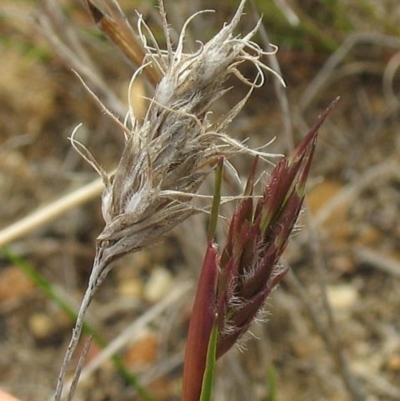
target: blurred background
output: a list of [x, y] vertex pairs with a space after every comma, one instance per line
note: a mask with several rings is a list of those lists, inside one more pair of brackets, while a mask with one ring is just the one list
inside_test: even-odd
[[[280, 48], [274, 57], [263, 60], [282, 75], [287, 85], [284, 89], [272, 74], [266, 74], [266, 85], [256, 90], [230, 128], [229, 135], [257, 148], [275, 139], [266, 150], [287, 155], [306, 133], [316, 118], [338, 95], [341, 99], [320, 131], [301, 228], [293, 237], [282, 262], [291, 266], [292, 272], [265, 305], [267, 323], [255, 324], [243, 345], [244, 351], [232, 351], [219, 362], [215, 400], [367, 401], [400, 399], [400, 117], [400, 3], [396, 0], [274, 0], [260, 0], [248, 5], [237, 33], [247, 34], [256, 24], [255, 7], [263, 17], [263, 29], [256, 36], [256, 42], [267, 49], [270, 42]], [[77, 124], [83, 124], [77, 136], [108, 172], [116, 167], [125, 141], [120, 128], [99, 106], [71, 69], [77, 70], [87, 84], [114, 115], [123, 120], [127, 107], [128, 87], [134, 68], [97, 28], [80, 0], [26, 1], [0, 0], [0, 245], [5, 247], [0, 255], [0, 387], [27, 401], [46, 400], [52, 395], [74, 321], [59, 301], [77, 309], [91, 271], [96, 237], [105, 225], [100, 212], [100, 187], [58, 213], [8, 238], [5, 230], [39, 208], [47, 207], [94, 182], [98, 177], [88, 164], [73, 150], [68, 139]], [[180, 399], [182, 361], [191, 304], [205, 246], [206, 220], [196, 215], [151, 249], [128, 256], [119, 261], [97, 294], [88, 314], [88, 321], [107, 344], [120, 340], [117, 352], [125, 366], [158, 401]], [[196, 50], [196, 41], [206, 42], [232, 17], [239, 1], [164, 0], [174, 40], [187, 18], [198, 10], [215, 8], [216, 12], [197, 16], [188, 27], [187, 51]], [[74, 400], [145, 400], [108, 358], [101, 359], [101, 346], [93, 344], [86, 361], [93, 366], [85, 371]], [[165, 45], [156, 1], [122, 0], [118, 1], [135, 30], [138, 10], [161, 45]], [[214, 112], [223, 114], [246, 95], [248, 88], [237, 79], [231, 79], [231, 90], [218, 102]], [[144, 81], [134, 86], [137, 114], [144, 113], [146, 102], [140, 97], [152, 95]], [[231, 161], [244, 178], [252, 159], [243, 157]], [[256, 72], [243, 64], [242, 74], [251, 78]], [[105, 1], [93, 1], [101, 8]]]

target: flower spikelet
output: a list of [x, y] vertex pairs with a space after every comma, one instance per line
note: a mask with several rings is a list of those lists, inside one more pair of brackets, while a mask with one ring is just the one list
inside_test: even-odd
[[302, 207], [307, 179], [316, 143], [318, 129], [330, 111], [333, 104], [321, 115], [312, 129], [290, 156], [282, 159], [274, 168], [259, 200], [255, 203], [252, 198], [255, 164], [249, 178], [245, 193], [250, 197], [240, 202], [230, 224], [227, 243], [222, 252], [219, 262], [219, 276], [217, 280], [216, 309], [219, 319], [220, 336], [218, 344], [217, 357], [221, 356], [235, 344], [238, 339], [244, 334], [262, 306], [267, 297], [287, 273], [287, 269], [279, 265], [279, 259], [285, 249]]
[[230, 223], [225, 247], [219, 252], [216, 244], [210, 239], [205, 255], [195, 298], [190, 324], [185, 358], [183, 382], [183, 401], [198, 401], [200, 397], [204, 374], [206, 367], [206, 357], [213, 326], [218, 328], [216, 359], [226, 353], [248, 329], [251, 323], [256, 317], [267, 297], [287, 273], [287, 269], [279, 266], [279, 259], [283, 253], [302, 207], [307, 179], [315, 148], [318, 130], [333, 106], [333, 104], [322, 114], [308, 134], [290, 155], [280, 160], [271, 173], [268, 181], [264, 186], [262, 196], [256, 199], [253, 193], [255, 174], [258, 159], [256, 156], [244, 193], [244, 197], [239, 203]]
[[125, 147], [117, 170], [111, 178], [102, 172], [105, 188], [102, 199], [102, 210], [106, 225], [98, 240], [98, 255], [104, 264], [108, 264], [123, 255], [147, 246], [195, 212], [191, 200], [210, 171], [214, 170], [218, 157], [246, 151], [244, 145], [236, 142], [225, 134], [227, 126], [239, 111], [247, 97], [220, 120], [213, 121], [209, 116], [211, 104], [226, 92], [224, 84], [230, 75], [234, 74], [243, 79], [236, 66], [247, 60], [253, 63], [259, 71], [257, 82], [247, 82], [251, 90], [263, 82], [262, 68], [269, 69], [261, 63], [260, 58], [264, 53], [251, 39], [258, 27], [243, 37], [233, 37], [233, 32], [239, 21], [245, 4], [243, 0], [231, 22], [225, 25], [217, 35], [192, 54], [183, 53], [183, 47], [186, 25], [183, 29], [176, 48], [172, 50], [166, 26], [167, 51], [161, 51], [156, 43], [149, 47], [142, 31], [149, 29], [139, 17], [139, 30], [147, 54], [145, 60], [147, 69], [153, 62], [163, 75], [156, 89], [143, 122], [138, 124], [131, 109], [129, 129], [125, 127]]

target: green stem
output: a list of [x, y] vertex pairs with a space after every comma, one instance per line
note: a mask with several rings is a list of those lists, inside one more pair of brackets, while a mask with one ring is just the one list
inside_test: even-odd
[[223, 171], [223, 167], [224, 159], [220, 157], [217, 167], [215, 171], [215, 179], [213, 200], [207, 237], [209, 243], [212, 242], [215, 235], [218, 220], [218, 216], [221, 199], [221, 192]]
[[206, 367], [203, 378], [202, 390], [201, 392], [200, 401], [210, 401], [213, 387], [215, 373], [216, 355], [218, 336], [217, 313], [216, 315], [215, 322], [212, 329], [210, 338], [208, 346], [207, 355]]

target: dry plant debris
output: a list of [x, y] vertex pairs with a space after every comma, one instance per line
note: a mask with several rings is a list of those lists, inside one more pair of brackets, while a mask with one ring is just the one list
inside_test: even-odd
[[[280, 47], [277, 57], [289, 88], [284, 93], [289, 103], [292, 129], [296, 137], [333, 97], [340, 95], [342, 99], [332, 120], [322, 130], [309, 191], [314, 197], [316, 232], [327, 269], [325, 277], [342, 346], [347, 352], [348, 360], [372, 400], [394, 401], [400, 398], [398, 311], [400, 307], [398, 294], [399, 282], [398, 223], [399, 153], [398, 56], [400, 48], [397, 20], [388, 30], [384, 21], [393, 21], [398, 11], [398, 1], [379, 2], [379, 19], [375, 19], [374, 6], [365, 13], [360, 2], [345, 10], [354, 25], [347, 31], [335, 31], [335, 38], [342, 46], [328, 54], [313, 47], [312, 31], [301, 31], [291, 44], [290, 27], [281, 22], [275, 26], [269, 10], [263, 9], [268, 33]], [[27, 111], [15, 109], [10, 97], [1, 97], [2, 110], [13, 110], [0, 118], [5, 124], [0, 136], [0, 229], [5, 228], [39, 205], [49, 203], [66, 191], [72, 190], [94, 178], [70, 153], [67, 138], [76, 124], [82, 120], [90, 133], [85, 144], [109, 169], [121, 150], [113, 135], [115, 131], [93, 106], [70, 71], [70, 62], [53, 51], [33, 29], [26, 15], [37, 11], [38, 5], [4, 0], [0, 8], [2, 15], [1, 34], [11, 40], [0, 43], [5, 66], [9, 59], [23, 71], [30, 67], [30, 80], [16, 80], [25, 93], [44, 95], [37, 87], [46, 88], [54, 102], [49, 109], [40, 108], [36, 121], [27, 119]], [[255, 326], [253, 330], [260, 341], [248, 341], [246, 354], [227, 355], [221, 376], [221, 388], [217, 388], [218, 399], [265, 399], [265, 369], [272, 364], [277, 371], [278, 397], [297, 401], [344, 400], [351, 399], [334, 365], [335, 351], [325, 347], [306, 309], [304, 301], [284, 284], [269, 301], [273, 316], [266, 327]], [[48, 398], [53, 391], [61, 356], [70, 332], [70, 324], [61, 318], [53, 303], [29, 286], [0, 303], [0, 315], [2, 350], [0, 357], [0, 386], [23, 400], [41, 401]], [[178, 281], [192, 272], [182, 258], [184, 253], [196, 260], [196, 245], [189, 240], [194, 232], [202, 232], [202, 223], [190, 221], [163, 244], [124, 259], [112, 273], [92, 306], [90, 316], [111, 342], [150, 307], [141, 297], [143, 287], [152, 275], [151, 266], [158, 265], [169, 270]], [[41, 225], [39, 229], [8, 244], [13, 251], [22, 255], [57, 286], [65, 288], [77, 304], [86, 285], [94, 239], [104, 224], [97, 202], [89, 202]], [[164, 334], [153, 367], [139, 373], [142, 382], [155, 388], [160, 400], [179, 397], [179, 387], [175, 373], [181, 368], [183, 331], [190, 308], [186, 290], [176, 299], [152, 315], [139, 330], [162, 328]], [[60, 26], [78, 34], [103, 77], [108, 84], [101, 90], [81, 73], [87, 83], [114, 112], [125, 109], [112, 101], [121, 97], [121, 87], [129, 84], [130, 70], [112, 49], [94, 35], [88, 36], [92, 23], [79, 5], [71, 4], [66, 12], [69, 18]], [[256, 147], [277, 135], [273, 151], [286, 154], [286, 144], [282, 143], [281, 114], [273, 91], [254, 91], [252, 100], [230, 127], [231, 137], [248, 137]], [[303, 220], [306, 227], [293, 240], [285, 257], [306, 288], [306, 297], [323, 320], [326, 315], [308, 244], [308, 223]], [[104, 358], [84, 376], [84, 388], [76, 396], [93, 401], [111, 399], [135, 399], [133, 392], [125, 388]], [[29, 318], [37, 313], [46, 313], [54, 321], [63, 321], [56, 336], [38, 341], [28, 326]], [[298, 3], [294, 10], [301, 21], [314, 21], [324, 35], [331, 29], [311, 3]], [[150, 25], [156, 24], [155, 11], [133, 1], [120, 3], [126, 10], [137, 5]], [[0, 261], [1, 284], [13, 289], [8, 269], [17, 269], [3, 257]], [[196, 37], [217, 29], [214, 19], [200, 17], [202, 30]], [[134, 284], [136, 295], [127, 298], [117, 290], [128, 279]], [[173, 15], [182, 15], [189, 2], [166, 3]], [[133, 329], [118, 350], [123, 356], [137, 338]], [[211, 4], [224, 21], [230, 4]], [[228, 101], [245, 95], [238, 85], [226, 95]], [[31, 57], [36, 50], [45, 51], [45, 57]], [[340, 0], [336, 3], [348, 8], [348, 2]], [[84, 140], [83, 129], [78, 140]], [[342, 309], [344, 296], [347, 309]]]

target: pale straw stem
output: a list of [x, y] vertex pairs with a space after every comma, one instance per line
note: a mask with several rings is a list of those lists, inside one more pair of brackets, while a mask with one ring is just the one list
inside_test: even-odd
[[40, 208], [22, 219], [14, 223], [0, 231], [0, 247], [27, 235], [33, 231], [51, 222], [62, 215], [78, 206], [88, 202], [96, 198], [102, 193], [104, 186], [102, 179], [99, 178], [84, 186], [68, 194], [48, 205]]

